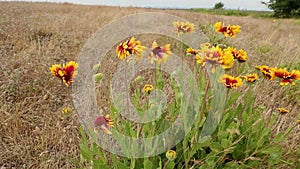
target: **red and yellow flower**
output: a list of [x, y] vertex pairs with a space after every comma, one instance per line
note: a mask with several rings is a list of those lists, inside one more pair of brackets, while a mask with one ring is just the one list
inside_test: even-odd
[[281, 69], [283, 68], [276, 69], [278, 68], [272, 68], [271, 71], [272, 76], [271, 80], [277, 77], [282, 79], [282, 82], [281, 80], [280, 85], [289, 85], [287, 84], [295, 85], [295, 82], [291, 81], [294, 79], [295, 80], [300, 80], [300, 71], [298, 70], [293, 70], [290, 72], [286, 70], [286, 68]]
[[196, 56], [197, 55], [199, 51], [195, 49], [191, 48], [189, 48], [186, 50], [186, 54], [189, 56]]
[[112, 134], [110, 130], [107, 128], [112, 127], [114, 127], [114, 123], [110, 117], [111, 116], [107, 115], [105, 116], [100, 116], [95, 119], [94, 124], [94, 131], [97, 132], [98, 132], [98, 128], [99, 129], [103, 130], [106, 134]]
[[235, 77], [225, 74], [219, 78], [219, 82], [221, 83], [228, 88], [233, 89], [239, 87], [243, 84], [242, 81], [243, 80], [239, 77]]
[[121, 43], [117, 46], [116, 51], [117, 56], [122, 60], [123, 60], [129, 56], [132, 55], [134, 55], [135, 59], [138, 60], [142, 58], [144, 53], [144, 51], [146, 47], [142, 45], [140, 41], [136, 41], [134, 37], [131, 38], [131, 39]]
[[221, 22], [216, 22], [214, 25], [214, 27], [217, 33], [218, 32], [224, 33], [222, 34], [226, 37], [230, 36], [229, 37], [235, 38], [237, 36], [235, 35], [241, 32], [240, 27], [239, 25], [233, 25], [223, 26], [223, 23]]
[[290, 111], [281, 107], [277, 108], [277, 109], [280, 113], [281, 114], [286, 114], [290, 112]]
[[270, 80], [272, 80], [276, 78], [280, 78], [282, 79], [280, 83], [280, 85], [289, 85], [287, 84], [295, 85], [295, 82], [291, 80], [300, 80], [300, 71], [298, 70], [293, 70], [290, 72], [285, 69], [287, 68], [279, 68], [279, 69], [276, 67], [270, 67], [263, 65], [265, 66], [256, 66], [256, 68], [260, 69], [263, 74]]
[[258, 75], [256, 74], [248, 74], [250, 75], [242, 76], [242, 78], [243, 78], [248, 82], [253, 83], [251, 82], [255, 82], [258, 78]]
[[274, 68], [264, 65], [262, 66], [256, 66], [255, 68], [259, 69], [267, 79], [272, 80], [274, 78], [272, 73], [272, 69]]
[[195, 25], [189, 22], [185, 22], [176, 21], [172, 23], [174, 24], [172, 25], [176, 28], [176, 32], [178, 35], [188, 33], [192, 33], [195, 29]]
[[65, 65], [56, 64], [51, 66], [50, 69], [51, 73], [62, 80], [63, 81], [65, 85], [69, 86], [73, 81], [73, 80], [77, 74], [77, 73], [76, 69], [78, 68], [78, 64], [74, 61], [70, 61]]
[[222, 52], [224, 51], [218, 46], [214, 46], [210, 47], [207, 43], [201, 45], [201, 48], [198, 53], [195, 57], [198, 64], [202, 64], [203, 67], [206, 63], [208, 63], [212, 65], [212, 72], [214, 73], [217, 65], [221, 65], [224, 69], [231, 69], [234, 63], [234, 57], [230, 54]]
[[158, 64], [164, 63], [166, 62], [168, 58], [172, 53], [170, 49], [170, 44], [166, 44], [166, 45], [162, 47], [158, 46], [157, 42], [155, 41], [153, 41], [151, 49], [151, 54], [150, 52], [149, 58], [152, 65], [154, 62]]
[[229, 48], [224, 49], [224, 52], [228, 54], [230, 54], [231, 53], [233, 57], [239, 61], [240, 62], [245, 62], [248, 58], [247, 52], [243, 50], [242, 49], [238, 50], [237, 49], [232, 47], [227, 47]]
[[223, 69], [229, 69], [233, 67], [234, 61], [234, 57], [232, 55], [225, 53], [224, 52], [222, 58], [222, 62], [221, 64]]

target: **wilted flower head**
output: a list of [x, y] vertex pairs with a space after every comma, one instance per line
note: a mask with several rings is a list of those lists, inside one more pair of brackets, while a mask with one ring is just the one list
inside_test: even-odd
[[95, 119], [94, 124], [94, 131], [97, 132], [98, 132], [98, 130], [99, 128], [103, 130], [106, 134], [112, 134], [110, 130], [108, 130], [109, 127], [113, 127], [114, 122], [111, 119], [109, 115], [105, 115], [107, 116], [100, 116]]
[[149, 84], [147, 84], [143, 87], [143, 91], [146, 93], [150, 94], [154, 89], [153, 85]]
[[258, 79], [258, 75], [256, 74], [248, 74], [250, 75], [242, 76], [246, 81], [252, 83], [250, 82], [254, 82]]
[[290, 112], [290, 111], [281, 107], [280, 106], [277, 110], [281, 113], [279, 114], [286, 114]]
[[237, 36], [235, 35], [241, 32], [240, 27], [241, 26], [237, 25], [229, 26], [231, 25], [225, 26], [224, 27], [222, 22], [217, 22], [214, 25], [215, 30], [216, 28], [216, 32], [219, 32], [224, 33], [222, 34], [226, 37], [230, 36], [229, 37], [235, 38]]
[[122, 60], [123, 60], [130, 55], [134, 55], [135, 59], [138, 60], [142, 58], [144, 53], [144, 51], [146, 47], [141, 45], [141, 43], [140, 41], [136, 41], [134, 37], [131, 38], [131, 39], [121, 43], [117, 46], [116, 51], [118, 57]]
[[300, 126], [300, 119], [298, 119], [297, 122]]
[[51, 73], [62, 80], [63, 81], [65, 85], [69, 86], [73, 81], [77, 73], [76, 68], [77, 70], [78, 64], [72, 60], [65, 65], [62, 66], [59, 64], [52, 65], [50, 68]]
[[173, 21], [173, 26], [176, 27], [177, 30], [175, 31], [179, 34], [178, 35], [186, 33], [192, 33], [195, 29], [195, 25], [189, 22], [185, 22], [175, 21], [174, 23]]
[[151, 49], [151, 53], [149, 57], [151, 63], [155, 63], [154, 62], [158, 64], [165, 63], [170, 55], [171, 55], [170, 44], [166, 44], [166, 45], [162, 47], [158, 46], [157, 42], [155, 41], [153, 41]]
[[226, 86], [228, 88], [233, 89], [238, 87], [242, 85], [243, 83], [242, 84], [242, 79], [239, 77], [235, 77], [225, 74], [219, 78], [219, 82]]
[[169, 150], [166, 152], [166, 156], [168, 160], [173, 161], [176, 157], [176, 152], [173, 150]]

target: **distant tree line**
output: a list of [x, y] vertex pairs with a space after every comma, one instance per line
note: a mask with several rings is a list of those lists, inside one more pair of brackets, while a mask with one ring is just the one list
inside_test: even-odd
[[290, 17], [300, 17], [300, 0], [269, 0], [269, 2], [261, 2], [266, 5], [267, 5], [268, 8], [273, 10], [274, 12], [275, 17], [289, 18]]

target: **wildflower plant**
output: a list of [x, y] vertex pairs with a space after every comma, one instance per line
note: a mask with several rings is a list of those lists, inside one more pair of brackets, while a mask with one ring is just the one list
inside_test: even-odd
[[[94, 91], [89, 87], [94, 85], [94, 79], [88, 80], [87, 75], [94, 76], [92, 61], [86, 62], [84, 58], [80, 63], [87, 69], [87, 74], [78, 74], [79, 83], [74, 85], [74, 101], [79, 116], [84, 123], [81, 129], [81, 142], [80, 147], [83, 158], [94, 168], [164, 168], [260, 168], [276, 166], [281, 163], [294, 164], [283, 160], [284, 151], [280, 144], [294, 128], [292, 127], [281, 133], [272, 133], [272, 127], [280, 117], [272, 114], [276, 110], [271, 109], [272, 115], [266, 117], [262, 112], [266, 109], [254, 104], [253, 86], [249, 83], [259, 83], [257, 73], [241, 74], [232, 70], [237, 64], [242, 67], [249, 57], [245, 49], [238, 49], [231, 45], [218, 43], [228, 42], [240, 34], [242, 28], [238, 25], [226, 26], [220, 22], [208, 26], [218, 38], [208, 38], [208, 42], [199, 42], [196, 47], [189, 40], [182, 42], [188, 46], [182, 52], [193, 58], [194, 71], [190, 70], [188, 66], [173, 53], [171, 43], [161, 46], [155, 41], [149, 46], [143, 46], [142, 41], [138, 41], [130, 34], [126, 35], [123, 42], [116, 46], [116, 58], [120, 59], [120, 67], [115, 73], [110, 91], [112, 102], [105, 114], [95, 108], [96, 103], [90, 101]], [[269, 81], [277, 78], [281, 79], [280, 85], [294, 84], [294, 81], [300, 80], [299, 70], [288, 71], [283, 68], [271, 68], [267, 66], [256, 66]], [[171, 18], [176, 22], [167, 24], [169, 36], [180, 41], [184, 41], [179, 37], [184, 35], [191, 38], [199, 39], [197, 28], [188, 22], [179, 21], [177, 17]], [[163, 32], [157, 27], [156, 19], [167, 17], [163, 14], [158, 17], [154, 12], [135, 16], [140, 22], [145, 16], [150, 24], [145, 25], [146, 34], [151, 26], [157, 34]], [[107, 31], [127, 22], [132, 24], [135, 19], [131, 16], [124, 20], [113, 22]], [[154, 73], [147, 75], [134, 74], [132, 68], [140, 70], [154, 69]], [[100, 63], [87, 46], [86, 55], [95, 62]], [[132, 56], [139, 61], [132, 66], [123, 61]], [[65, 70], [57, 65], [50, 69], [62, 78], [60, 70]], [[281, 108], [277, 110], [283, 115], [289, 115], [285, 109]], [[109, 44], [108, 39], [103, 39], [104, 45]], [[134, 88], [129, 82], [134, 81]], [[166, 20], [170, 21], [169, 14]], [[255, 71], [254, 66], [250, 71]], [[295, 120], [295, 125], [300, 122]], [[160, 22], [165, 23], [165, 19]]]

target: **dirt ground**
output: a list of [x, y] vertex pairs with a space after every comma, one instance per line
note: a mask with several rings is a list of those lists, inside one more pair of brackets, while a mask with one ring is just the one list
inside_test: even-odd
[[[170, 13], [188, 19], [196, 25], [212, 23], [219, 21], [241, 25], [243, 33], [234, 40], [236, 47], [245, 49], [249, 54], [249, 62], [251, 66], [266, 64], [270, 66], [286, 66], [290, 68], [300, 69], [300, 25], [295, 24], [292, 20], [282, 20], [274, 22], [270, 19], [244, 17], [222, 16], [194, 13], [188, 11], [109, 7], [95, 6], [86, 6], [67, 4], [34, 3], [0, 2], [0, 165], [1, 169], [10, 168], [79, 168], [84, 166], [80, 161], [80, 154], [79, 147], [80, 139], [79, 130], [80, 124], [75, 112], [69, 116], [64, 116], [61, 112], [62, 108], [66, 106], [72, 107], [71, 89], [66, 88], [61, 82], [50, 74], [49, 68], [52, 64], [61, 63], [76, 59], [81, 49], [90, 36], [106, 24], [125, 15], [145, 11], [156, 11]], [[263, 81], [255, 85], [256, 97], [256, 104], [267, 106], [266, 114], [275, 111], [277, 107], [284, 107], [291, 110], [290, 114], [281, 118], [274, 127], [274, 132], [284, 131], [287, 127], [294, 125], [300, 110], [299, 83], [294, 87], [281, 88], [278, 84]], [[293, 159], [300, 158], [294, 153], [300, 141], [300, 124], [292, 132], [288, 140], [282, 145], [292, 152], [289, 156]], [[107, 78], [111, 76], [112, 65], [106, 64], [100, 68]], [[108, 102], [107, 96], [100, 97], [99, 104], [104, 105]], [[102, 82], [109, 87], [109, 80]], [[109, 93], [99, 92], [104, 96]]]

